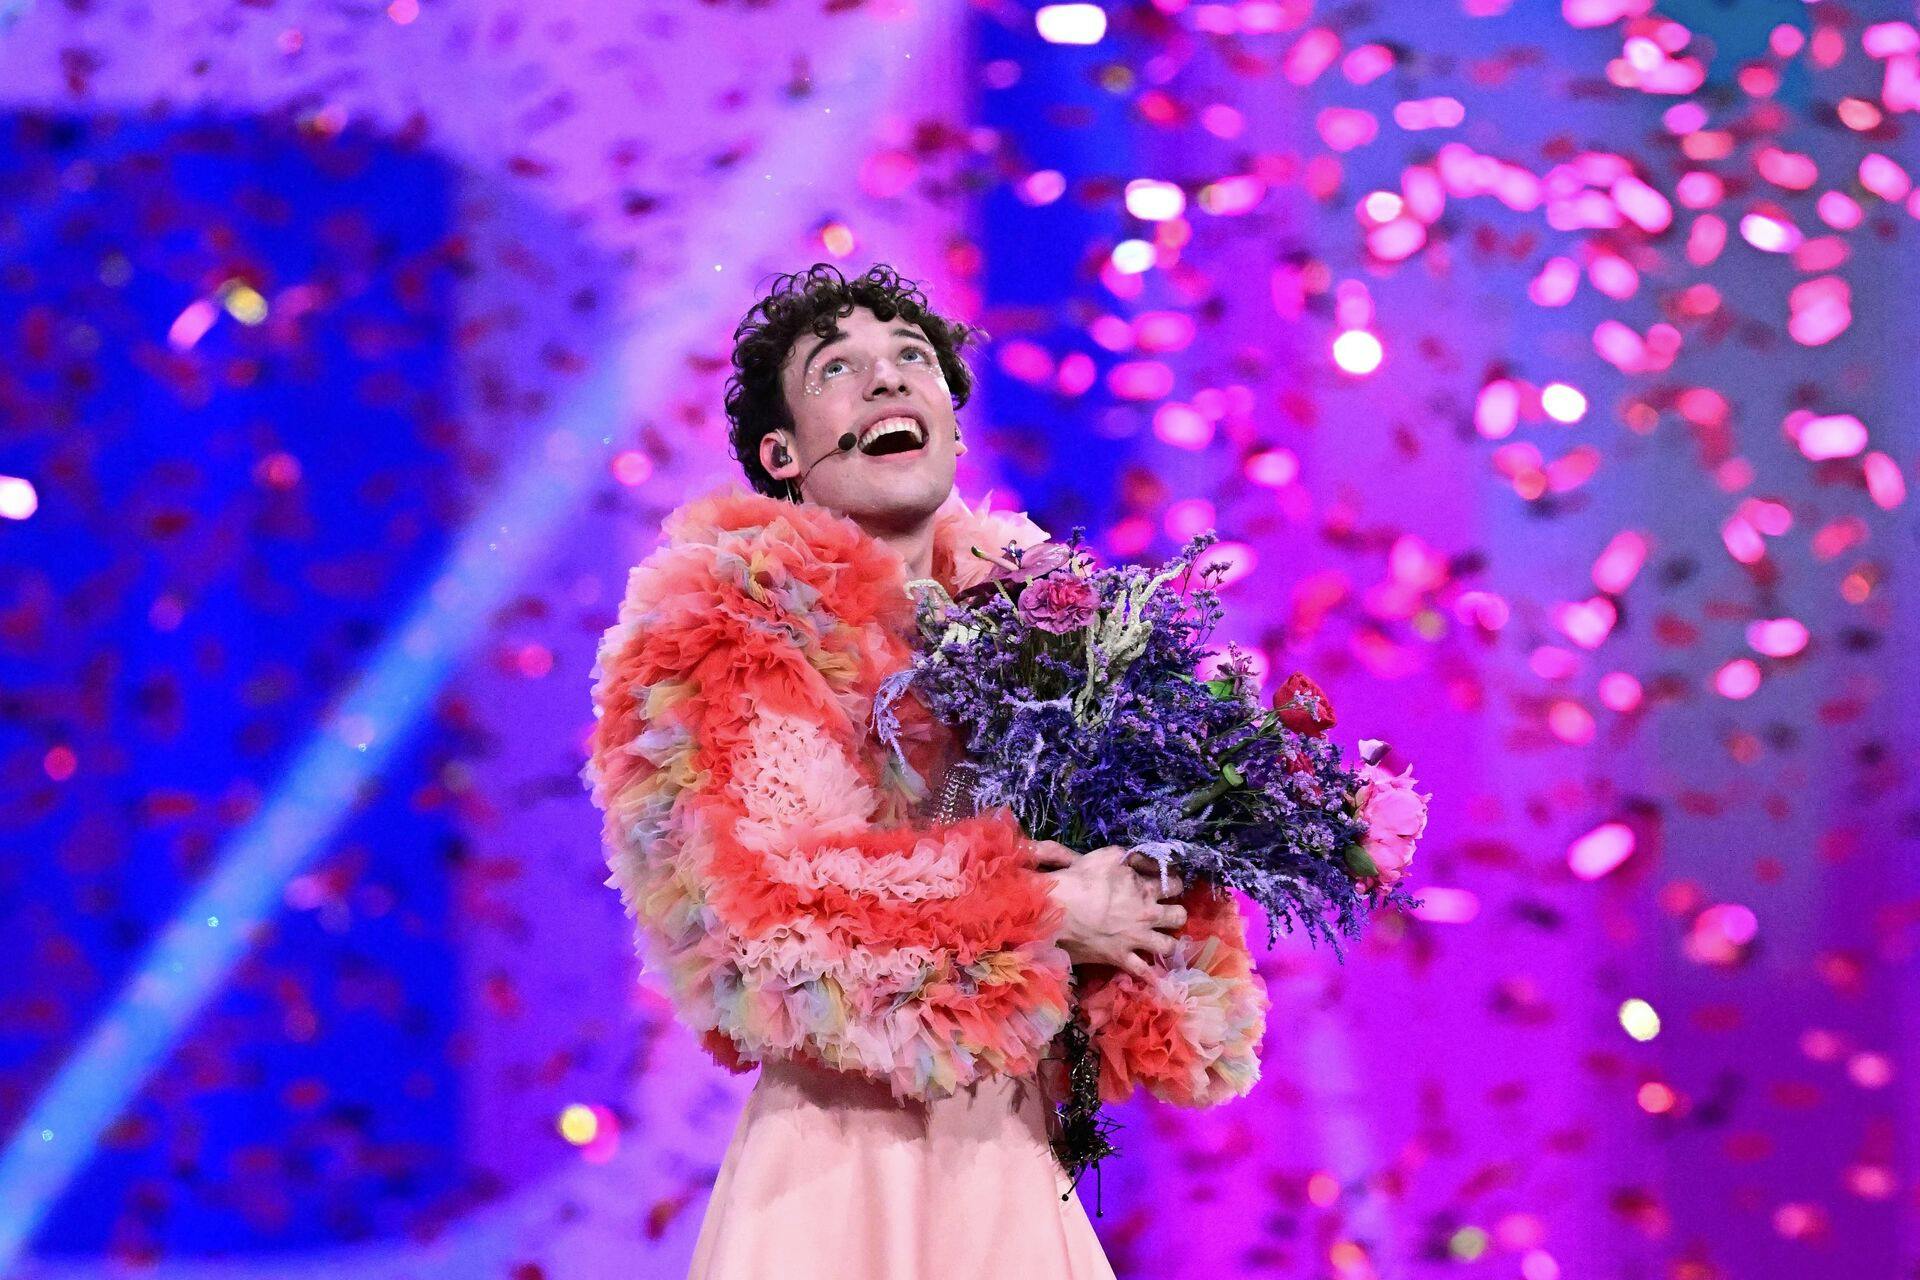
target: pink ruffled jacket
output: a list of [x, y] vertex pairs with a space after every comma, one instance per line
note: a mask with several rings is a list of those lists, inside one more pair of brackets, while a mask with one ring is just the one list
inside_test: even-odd
[[[906, 765], [872, 733], [872, 701], [879, 682], [909, 663], [914, 627], [903, 562], [894, 550], [827, 510], [730, 490], [686, 504], [666, 520], [664, 545], [632, 570], [618, 620], [600, 642], [593, 693], [597, 722], [584, 775], [603, 814], [605, 854], [649, 971], [663, 973], [678, 1013], [717, 1060], [735, 1071], [762, 1060], [799, 1058], [887, 1081], [896, 1097], [933, 1100], [990, 1073], [1030, 1076], [1066, 1020], [1074, 982], [1103, 1055], [1102, 1096], [1117, 1102], [1142, 1085], [1164, 1101], [1207, 1107], [1246, 1093], [1255, 1082], [1268, 998], [1245, 945], [1243, 920], [1232, 896], [1189, 889], [1188, 922], [1150, 984], [1106, 966], [1075, 973], [1056, 940], [1061, 920], [1019, 824], [1005, 809], [945, 824], [924, 819], [927, 784], [953, 756], [953, 741], [911, 696], [899, 705]], [[994, 522], [956, 507], [939, 520], [934, 572], [947, 586], [978, 562], [968, 547], [996, 550]]]

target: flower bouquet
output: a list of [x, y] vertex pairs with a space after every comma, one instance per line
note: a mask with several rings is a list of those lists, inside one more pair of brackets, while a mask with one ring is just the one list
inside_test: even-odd
[[[1329, 941], [1337, 956], [1373, 909], [1418, 905], [1401, 885], [1427, 813], [1408, 770], [1396, 775], [1380, 767], [1386, 744], [1364, 740], [1355, 766], [1325, 734], [1335, 720], [1325, 695], [1304, 675], [1293, 675], [1264, 703], [1247, 653], [1230, 646], [1222, 653], [1208, 644], [1222, 613], [1217, 587], [1224, 566], [1203, 563], [1212, 535], [1198, 536], [1162, 568], [1097, 567], [1078, 530], [1067, 543], [1051, 542], [1025, 518], [986, 515], [972, 548], [979, 564], [951, 566], [957, 599], [931, 579], [914, 582], [922, 644], [912, 665], [883, 684], [875, 699], [875, 729], [898, 749], [893, 704], [910, 688], [965, 743], [975, 805], [1010, 808], [1031, 836], [1085, 850], [1108, 844], [1128, 845], [1188, 880], [1247, 894], [1267, 916], [1269, 946], [1282, 929]], [[1068, 1026], [1069, 1089], [1055, 1151], [1073, 1178], [1112, 1152], [1083, 1027]]]

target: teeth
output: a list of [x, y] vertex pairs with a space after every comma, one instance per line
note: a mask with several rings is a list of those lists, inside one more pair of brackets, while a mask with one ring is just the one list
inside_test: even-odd
[[859, 443], [860, 448], [867, 449], [884, 436], [898, 432], [904, 431], [910, 434], [917, 447], [924, 442], [924, 435], [919, 423], [910, 417], [902, 416], [895, 416], [880, 420], [871, 426], [862, 434]]

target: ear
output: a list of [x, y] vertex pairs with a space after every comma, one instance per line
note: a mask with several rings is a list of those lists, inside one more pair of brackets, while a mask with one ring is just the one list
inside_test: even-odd
[[[759, 458], [764, 469], [776, 480], [788, 480], [798, 475], [800, 467], [792, 442], [785, 431], [773, 431], [762, 437], [759, 444]], [[787, 461], [781, 465], [774, 460], [780, 456], [783, 448]]]
[[955, 433], [956, 457], [966, 455], [967, 449], [961, 430], [956, 421]]

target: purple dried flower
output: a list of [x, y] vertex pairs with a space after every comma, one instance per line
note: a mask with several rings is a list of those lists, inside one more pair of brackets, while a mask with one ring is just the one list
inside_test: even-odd
[[[1242, 890], [1267, 913], [1269, 941], [1297, 926], [1339, 951], [1372, 908], [1415, 905], [1404, 887], [1362, 887], [1350, 873], [1343, 852], [1367, 831], [1349, 803], [1358, 780], [1330, 739], [1296, 733], [1260, 703], [1245, 653], [1216, 654], [1207, 643], [1222, 613], [1217, 591], [1191, 569], [1212, 538], [1203, 534], [1157, 573], [1139, 566], [1089, 569], [1077, 535], [1061, 554], [1029, 550], [1023, 569], [1044, 569], [1013, 599], [1005, 589], [970, 594], [957, 602], [923, 600], [919, 618], [924, 643], [912, 669], [913, 687], [931, 711], [959, 731], [980, 773], [974, 796], [983, 807], [1010, 807], [1031, 835], [1085, 849], [1104, 844], [1153, 845], [1179, 873]], [[888, 681], [887, 702], [905, 687]], [[1171, 570], [1161, 590], [1146, 588]]]

